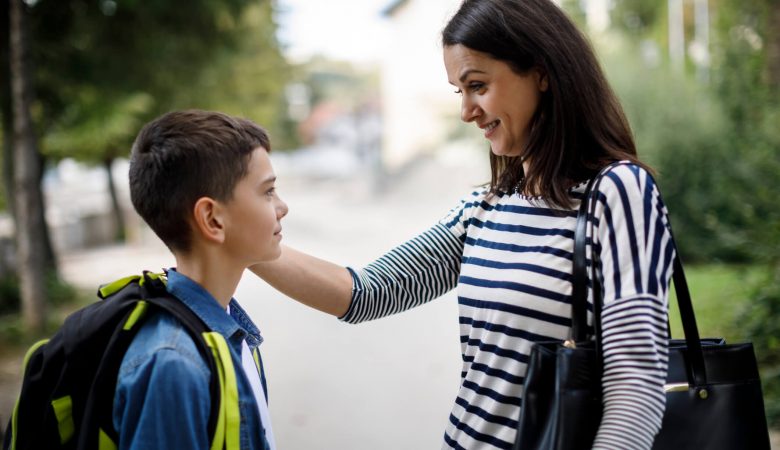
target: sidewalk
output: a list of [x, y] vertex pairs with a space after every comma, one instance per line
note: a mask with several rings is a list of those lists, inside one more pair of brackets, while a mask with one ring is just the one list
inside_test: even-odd
[[[461, 370], [457, 304], [454, 292], [419, 308], [375, 322], [352, 326], [303, 306], [283, 296], [248, 272], [240, 283], [236, 296], [262, 330], [265, 341], [261, 347], [268, 375], [270, 406], [277, 445], [279, 449], [406, 450], [440, 448], [442, 435], [458, 385]], [[432, 160], [423, 162], [395, 179], [384, 196], [373, 196], [366, 180], [312, 181], [297, 179], [278, 170], [280, 194], [290, 207], [290, 213], [283, 221], [284, 243], [338, 263], [360, 266], [431, 225], [475, 185], [487, 178], [484, 168]], [[145, 269], [156, 270], [173, 265], [173, 259], [156, 237], [147, 232], [138, 245], [107, 247], [60, 256], [63, 278], [85, 289], [95, 289], [98, 282], [106, 282]], [[20, 356], [16, 359], [0, 356], [0, 414], [5, 422], [16, 398]], [[780, 440], [774, 432], [772, 448], [780, 449]]]
[[[262, 330], [265, 341], [261, 348], [267, 370], [272, 417], [278, 448], [289, 449], [397, 450], [438, 448], [458, 384], [461, 370], [457, 307], [454, 292], [416, 310], [372, 323], [352, 326], [300, 305], [273, 290], [261, 280], [247, 272], [235, 294]], [[278, 191], [291, 210], [283, 222], [284, 243], [341, 264], [361, 266], [398, 244], [429, 227], [459, 201], [475, 184], [486, 179], [488, 173], [429, 160], [409, 169], [403, 176], [395, 178], [385, 195], [373, 196], [367, 180], [309, 181], [293, 178], [278, 170]], [[106, 282], [145, 269], [156, 270], [173, 265], [173, 259], [153, 235], [144, 235], [141, 245], [104, 247], [60, 256], [63, 278], [85, 289], [95, 289], [98, 282]], [[7, 419], [19, 388], [5, 383], [18, 377], [20, 357], [7, 367], [0, 362], [0, 414]]]

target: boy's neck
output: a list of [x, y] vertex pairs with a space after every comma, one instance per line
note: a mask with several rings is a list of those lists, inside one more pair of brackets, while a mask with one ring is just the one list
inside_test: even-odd
[[235, 291], [245, 268], [235, 266], [212, 254], [208, 255], [193, 251], [186, 255], [175, 254], [177, 266], [176, 270], [199, 284], [215, 298], [222, 307], [226, 309]]

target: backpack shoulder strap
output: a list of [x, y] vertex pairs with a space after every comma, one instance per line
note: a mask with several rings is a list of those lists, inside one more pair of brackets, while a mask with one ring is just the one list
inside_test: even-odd
[[215, 439], [219, 437], [217, 430], [222, 408], [223, 392], [216, 355], [205, 339], [211, 332], [210, 328], [191, 310], [166, 290], [166, 280], [163, 274], [144, 272], [144, 275], [127, 277], [101, 287], [97, 295], [106, 300], [121, 300], [126, 297], [136, 300], [136, 305], [117, 329], [112, 337], [96, 375], [96, 380], [103, 380], [95, 383], [85, 410], [84, 421], [80, 435], [84, 438], [78, 448], [98, 448], [95, 440], [98, 436], [102, 439], [107, 438], [114, 442], [118, 442], [118, 431], [113, 428], [113, 402], [119, 367], [124, 356], [137, 331], [154, 310], [161, 310], [175, 317], [189, 334], [207, 366], [211, 375], [209, 386], [212, 406], [210, 411], [208, 423], [208, 435]]

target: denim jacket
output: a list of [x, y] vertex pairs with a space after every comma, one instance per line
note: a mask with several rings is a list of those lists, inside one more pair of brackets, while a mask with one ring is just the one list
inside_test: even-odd
[[[209, 390], [210, 373], [207, 365], [198, 352], [193, 341], [177, 320], [168, 314], [160, 312], [149, 318], [142, 326], [125, 355], [120, 367], [114, 400], [113, 423], [119, 434], [118, 449], [209, 449], [211, 443], [207, 428], [211, 402]], [[242, 367], [241, 356], [242, 340], [246, 339], [251, 352], [263, 341], [259, 331], [246, 313], [233, 298], [230, 302], [230, 316], [204, 288], [171, 268], [168, 273], [167, 290], [187, 306], [213, 330], [224, 336], [229, 346], [237, 380], [240, 415], [240, 444], [242, 450], [264, 450], [268, 447], [253, 391]], [[261, 380], [265, 386], [265, 377], [261, 368]]]

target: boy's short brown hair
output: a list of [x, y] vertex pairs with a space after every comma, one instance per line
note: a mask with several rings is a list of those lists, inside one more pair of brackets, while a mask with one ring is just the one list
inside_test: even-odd
[[198, 110], [185, 110], [167, 113], [148, 123], [141, 129], [132, 147], [129, 174], [130, 195], [133, 206], [143, 219], [172, 251], [186, 252], [190, 250], [192, 236], [189, 219], [196, 201], [204, 196], [220, 201], [230, 201], [236, 184], [247, 174], [249, 160], [254, 149], [261, 147], [270, 152], [270, 141], [265, 130], [250, 120], [234, 117], [223, 113]]

